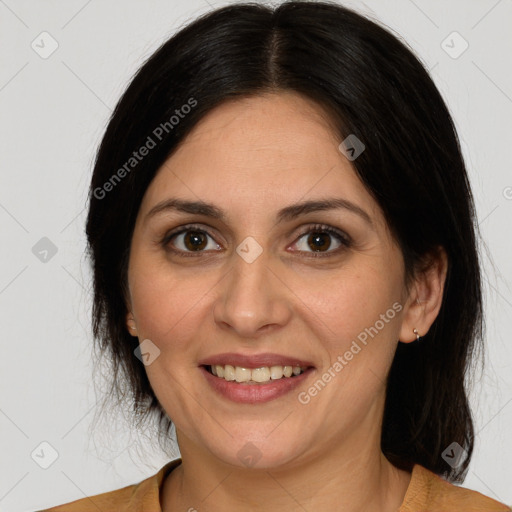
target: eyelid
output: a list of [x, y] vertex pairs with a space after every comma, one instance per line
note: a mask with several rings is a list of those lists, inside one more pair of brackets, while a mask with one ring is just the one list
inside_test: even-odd
[[307, 225], [297, 236], [299, 239], [303, 236], [312, 232], [325, 232], [331, 234], [337, 235], [342, 241], [348, 244], [352, 242], [351, 238], [347, 234], [341, 230], [327, 224], [317, 223]]
[[168, 249], [173, 252], [180, 255], [191, 256], [200, 256], [202, 253], [209, 254], [210, 251], [184, 251], [173, 247], [169, 247], [169, 243], [171, 239], [189, 231], [196, 231], [204, 233], [212, 239], [217, 245], [221, 245], [216, 242], [214, 237], [209, 230], [204, 228], [204, 225], [194, 224], [186, 224], [165, 233], [165, 235], [160, 239], [160, 244], [163, 248]]
[[212, 236], [208, 229], [204, 229], [204, 225], [200, 224], [185, 224], [167, 232], [165, 234], [161, 242], [167, 241], [171, 238], [176, 235], [182, 234], [183, 232], [190, 231], [195, 231], [193, 230], [204, 232], [211, 236]]
[[[326, 255], [335, 254], [348, 247], [353, 243], [351, 237], [344, 232], [330, 225], [318, 223], [310, 223], [302, 228], [295, 238], [293, 245], [304, 236], [313, 232], [318, 232], [325, 233], [337, 237], [342, 247], [329, 251], [295, 251], [299, 253], [311, 255], [315, 257]], [[219, 245], [209, 230], [204, 228], [204, 225], [196, 224], [186, 224], [167, 232], [161, 239], [160, 244], [162, 247], [167, 248], [172, 238], [188, 231], [198, 231], [204, 233], [215, 241], [216, 244]], [[168, 249], [179, 255], [194, 256], [200, 256], [202, 253], [209, 254], [211, 251], [185, 251], [174, 248]]]
[[307, 226], [297, 235], [295, 240], [292, 245], [296, 244], [302, 237], [311, 233], [319, 232], [320, 233], [326, 233], [337, 238], [341, 246], [333, 250], [321, 251], [295, 251], [303, 257], [310, 257], [314, 258], [321, 257], [327, 257], [336, 255], [348, 248], [353, 244], [351, 237], [341, 230], [330, 225], [319, 223], [314, 224], [310, 224]]

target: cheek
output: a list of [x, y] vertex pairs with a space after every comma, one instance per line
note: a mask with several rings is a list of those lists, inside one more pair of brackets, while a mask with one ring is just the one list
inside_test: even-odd
[[307, 293], [308, 283], [302, 282], [303, 290], [302, 296], [309, 297], [303, 311], [310, 310], [309, 316], [319, 338], [324, 341], [324, 346], [332, 363], [339, 355], [350, 361], [357, 359], [364, 362], [365, 366], [376, 364], [383, 367], [390, 362], [399, 336], [402, 305], [400, 303], [400, 288], [390, 272], [388, 273], [366, 268], [364, 272], [342, 272], [336, 277], [330, 276], [321, 290], [316, 284], [314, 293]]
[[148, 338], [158, 345], [167, 345], [169, 340], [173, 340], [173, 346], [179, 346], [180, 340], [185, 340], [190, 337], [192, 330], [196, 330], [201, 323], [199, 317], [204, 311], [204, 302], [207, 298], [208, 291], [212, 285], [208, 276], [199, 276], [183, 278], [178, 271], [171, 272], [168, 264], [146, 258], [135, 256], [130, 266], [129, 280], [132, 303], [132, 310], [137, 320], [138, 329], [142, 337]]
[[[311, 332], [320, 342], [316, 344], [317, 350], [324, 349], [322, 370], [318, 376], [319, 381], [303, 391], [316, 403], [315, 407], [322, 408], [326, 425], [355, 425], [362, 420], [374, 403], [381, 398], [385, 388], [386, 376], [392, 363], [400, 330], [402, 309], [399, 290], [394, 280], [384, 274], [368, 272], [358, 274], [341, 273], [325, 287], [325, 291], [310, 295], [311, 300], [303, 306], [303, 314], [309, 310]], [[332, 404], [344, 404], [338, 408]], [[333, 286], [333, 282], [340, 283]]]

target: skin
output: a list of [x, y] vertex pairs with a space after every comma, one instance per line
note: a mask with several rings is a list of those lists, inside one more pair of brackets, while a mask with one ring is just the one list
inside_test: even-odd
[[[439, 313], [446, 270], [446, 255], [441, 251], [428, 270], [418, 275], [409, 290], [405, 289], [403, 258], [378, 205], [356, 175], [350, 161], [337, 149], [340, 141], [319, 105], [294, 93], [280, 92], [224, 103], [205, 116], [157, 173], [145, 194], [138, 215], [132, 241], [128, 273], [129, 293], [127, 329], [141, 341], [149, 338], [161, 352], [145, 369], [157, 398], [175, 425], [183, 463], [164, 481], [161, 498], [163, 511], [196, 509], [212, 511], [259, 510], [394, 511], [401, 505], [412, 475], [390, 464], [379, 449], [386, 379], [398, 342], [415, 341], [414, 327], [423, 337]], [[316, 370], [298, 390], [264, 404], [237, 404], [214, 393], [198, 369], [198, 360], [223, 352], [275, 352], [311, 361]], [[307, 405], [299, 402], [296, 395], [312, 386], [361, 333], [397, 302], [403, 307]], [[336, 209], [307, 213], [278, 224], [275, 212], [292, 203], [335, 196], [350, 200], [370, 215], [371, 225], [350, 210]], [[210, 202], [226, 211], [226, 221], [171, 210], [147, 217], [153, 206], [170, 197]], [[160, 241], [173, 229], [191, 223], [208, 232], [203, 253], [193, 252], [180, 234], [164, 248]], [[313, 258], [314, 246], [308, 242], [308, 228], [316, 223], [331, 226], [348, 235], [353, 242], [346, 248], [334, 236], [324, 235], [324, 257]], [[235, 248], [250, 235], [264, 250], [251, 264], [239, 256]], [[250, 441], [262, 456], [254, 467], [247, 467], [236, 455]], [[198, 256], [186, 257], [170, 252], [173, 247]]]

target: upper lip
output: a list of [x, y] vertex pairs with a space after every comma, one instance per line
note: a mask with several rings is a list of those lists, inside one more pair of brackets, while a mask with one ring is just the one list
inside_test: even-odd
[[250, 355], [235, 353], [223, 353], [210, 356], [199, 362], [199, 366], [214, 365], [219, 365], [223, 366], [228, 364], [245, 368], [257, 368], [267, 366], [293, 366], [310, 367], [314, 366], [311, 362], [288, 356], [272, 353], [263, 353]]

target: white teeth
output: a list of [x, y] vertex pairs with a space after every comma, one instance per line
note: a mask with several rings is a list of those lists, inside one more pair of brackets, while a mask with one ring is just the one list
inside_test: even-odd
[[[233, 366], [229, 365], [225, 365], [224, 368], [224, 379], [228, 381], [232, 381], [235, 380], [235, 369]], [[217, 365], [217, 371], [220, 366]]]
[[283, 367], [281, 366], [272, 366], [270, 369], [270, 373], [271, 379], [275, 380], [279, 379], [283, 377]]
[[256, 381], [257, 382], [266, 382], [270, 380], [270, 369], [267, 367], [263, 367], [261, 368], [253, 369], [251, 373], [252, 375], [252, 380]]
[[212, 374], [220, 378], [223, 378], [228, 381], [235, 381], [240, 383], [247, 382], [253, 382], [262, 383], [280, 379], [284, 377], [289, 378], [293, 375], [298, 376], [306, 370], [306, 367], [297, 366], [293, 367], [289, 365], [285, 366], [279, 366], [263, 367], [252, 369], [229, 365], [213, 365], [210, 367]]
[[240, 367], [236, 366], [238, 367], [235, 367], [235, 380], [238, 382], [247, 382], [252, 379], [251, 378], [251, 369], [244, 368]]

